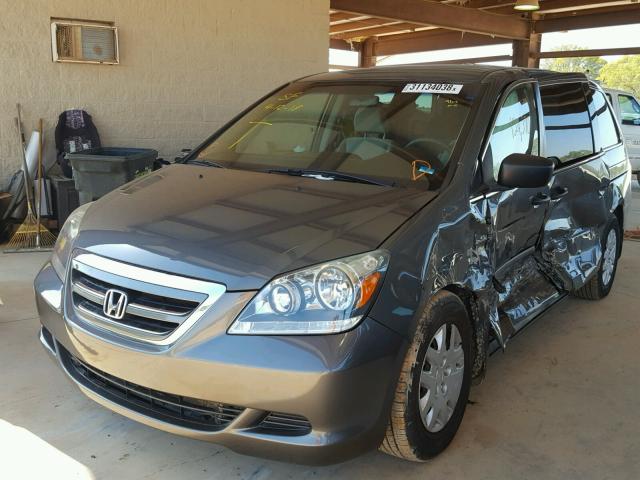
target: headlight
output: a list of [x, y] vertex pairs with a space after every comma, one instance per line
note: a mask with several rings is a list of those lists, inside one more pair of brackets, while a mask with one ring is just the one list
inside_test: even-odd
[[51, 261], [53, 267], [60, 279], [64, 279], [66, 268], [74, 241], [78, 234], [80, 223], [91, 203], [87, 203], [74, 210], [65, 222], [63, 227], [60, 232], [53, 250]]
[[348, 330], [358, 324], [366, 312], [380, 285], [389, 260], [389, 254], [382, 250], [367, 253], [337, 260], [284, 275], [273, 280], [261, 290], [246, 307], [228, 330], [229, 334], [260, 334], [283, 335], [323, 334], [336, 333]]

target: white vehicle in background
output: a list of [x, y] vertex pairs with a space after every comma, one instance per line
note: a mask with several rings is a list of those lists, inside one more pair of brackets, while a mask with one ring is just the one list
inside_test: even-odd
[[633, 172], [636, 176], [638, 182], [640, 185], [640, 102], [635, 98], [633, 94], [628, 92], [614, 89], [603, 88], [609, 99], [621, 125]]

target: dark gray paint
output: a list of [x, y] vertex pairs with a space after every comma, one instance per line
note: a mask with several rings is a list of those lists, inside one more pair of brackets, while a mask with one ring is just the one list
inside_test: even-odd
[[257, 290], [277, 274], [344, 256], [374, 250], [384, 239], [434, 197], [436, 193], [418, 189], [412, 190], [344, 182], [320, 181], [309, 178], [187, 165], [173, 165], [115, 191], [91, 207], [83, 222], [76, 246], [100, 255], [143, 266], [225, 284], [228, 290]]
[[[85, 390], [89, 396], [123, 414], [168, 431], [221, 443], [242, 452], [304, 463], [337, 462], [376, 447], [382, 440], [397, 376], [415, 328], [416, 314], [433, 293], [446, 288], [463, 297], [475, 326], [474, 376], [480, 379], [484, 372], [489, 342], [493, 337], [501, 344], [558, 299], [586, 282], [601, 258], [601, 233], [608, 219], [628, 206], [630, 183], [629, 165], [622, 144], [556, 172], [550, 185], [537, 189], [503, 189], [482, 182], [480, 161], [485, 139], [502, 93], [515, 82], [585, 80], [582, 76], [552, 75], [537, 71], [464, 66], [416, 66], [324, 74], [304, 81], [347, 81], [418, 80], [484, 83], [484, 95], [471, 113], [472, 125], [451, 160], [457, 163], [440, 193], [187, 166], [173, 166], [108, 194], [88, 211], [75, 246], [111, 258], [163, 271], [224, 283], [228, 290], [210, 311], [173, 345], [162, 347], [141, 344], [67, 323], [43, 298], [43, 292], [61, 295], [62, 285], [49, 265], [35, 279], [41, 321], [64, 348], [103, 371], [158, 390], [246, 406], [251, 413], [223, 432], [210, 435], [189, 431], [125, 410]], [[380, 293], [367, 318], [351, 332], [322, 336], [226, 336], [226, 329], [259, 288], [276, 275], [292, 269], [376, 248], [388, 248], [392, 257]], [[308, 416], [314, 432], [301, 437], [262, 436], [251, 431], [252, 414], [272, 410]], [[533, 208], [531, 202], [538, 193], [552, 195], [560, 187], [570, 189], [568, 196]]]

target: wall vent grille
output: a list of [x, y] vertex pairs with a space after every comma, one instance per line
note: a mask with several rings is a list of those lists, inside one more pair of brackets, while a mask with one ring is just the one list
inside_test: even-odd
[[118, 64], [119, 60], [117, 27], [110, 23], [89, 22], [77, 20], [60, 20], [52, 19], [51, 24], [53, 61], [60, 62], [105, 64]]

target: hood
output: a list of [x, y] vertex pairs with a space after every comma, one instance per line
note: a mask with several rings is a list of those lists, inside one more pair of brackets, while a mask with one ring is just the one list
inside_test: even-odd
[[278, 274], [329, 260], [375, 249], [398, 227], [435, 196], [434, 192], [415, 189], [397, 188], [338, 181], [329, 181], [275, 174], [187, 165], [174, 165], [143, 177], [112, 192], [91, 206], [84, 217], [75, 246], [106, 257], [141, 266], [225, 284], [228, 290], [257, 290]]

